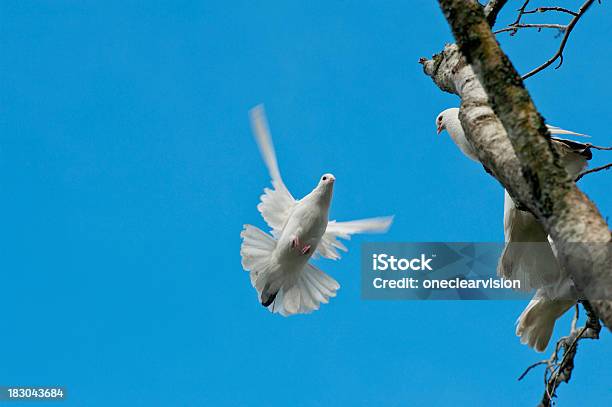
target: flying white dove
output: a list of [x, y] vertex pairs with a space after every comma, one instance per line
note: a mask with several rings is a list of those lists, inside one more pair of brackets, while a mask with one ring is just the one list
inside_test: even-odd
[[241, 247], [242, 267], [250, 273], [251, 282], [257, 292], [261, 304], [271, 311], [286, 316], [301, 313], [309, 313], [318, 309], [321, 303], [327, 303], [330, 297], [334, 297], [339, 286], [335, 280], [308, 262], [313, 255], [336, 260], [340, 258], [339, 250], [348, 251], [338, 238], [349, 239], [352, 234], [359, 233], [386, 232], [390, 226], [393, 217], [382, 217], [345, 222], [327, 221], [335, 179], [332, 174], [325, 174], [320, 178], [317, 186], [301, 200], [294, 199], [281, 178], [263, 106], [259, 104], [249, 112], [252, 128], [261, 153], [271, 176], [273, 189], [265, 188], [258, 209], [271, 229], [272, 236], [251, 225], [245, 225], [241, 235], [243, 241]]
[[[527, 344], [539, 352], [544, 351], [551, 337], [555, 322], [559, 318], [576, 302], [571, 299], [572, 286], [569, 277], [558, 264], [553, 243], [535, 217], [529, 212], [519, 210], [506, 190], [504, 192], [504, 233], [506, 244], [498, 265], [498, 274], [507, 279], [519, 279], [525, 289], [537, 289], [533, 298], [517, 320], [516, 334], [521, 338], [521, 343]], [[568, 173], [574, 179], [585, 169], [591, 156], [590, 150], [586, 144], [552, 137], [553, 142]], [[466, 137], [458, 116], [459, 108], [450, 108], [440, 113], [436, 119], [437, 133], [445, 129], [464, 155], [474, 161], [479, 162], [476, 152]], [[547, 125], [551, 134], [586, 136], [582, 134]], [[507, 244], [528, 242], [536, 244]]]

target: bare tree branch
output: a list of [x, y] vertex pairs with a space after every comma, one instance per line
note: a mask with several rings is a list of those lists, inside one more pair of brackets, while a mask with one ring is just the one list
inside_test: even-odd
[[577, 176], [575, 180], [576, 182], [586, 175], [592, 173], [598, 172], [603, 170], [607, 170], [611, 168], [612, 168], [612, 163], [610, 163], [605, 165], [597, 167], [584, 171]]
[[539, 31], [545, 28], [550, 29], [556, 29], [563, 32], [567, 29], [567, 26], [559, 24], [518, 24], [516, 25], [512, 25], [502, 29], [493, 32], [497, 34], [505, 32], [512, 31], [516, 32], [518, 29], [527, 28], [535, 28]]
[[568, 9], [561, 7], [539, 7], [535, 9], [527, 11], [523, 10], [523, 14], [531, 14], [544, 12], [551, 11], [556, 11], [566, 13], [575, 16], [579, 14]]
[[[525, 0], [521, 7], [517, 10], [518, 12], [517, 17], [514, 22], [504, 28], [493, 32], [497, 34], [509, 31], [512, 37], [521, 29], [526, 28], [537, 28], [539, 32], [544, 28], [551, 28], [558, 29], [560, 33], [564, 33], [562, 40], [555, 54], [542, 64], [531, 71], [522, 76], [522, 79], [526, 79], [545, 69], [557, 60], [560, 61], [554, 69], [558, 69], [562, 64], [564, 59], [563, 52], [572, 31], [578, 22], [590, 7], [595, 0], [589, 0], [585, 1], [577, 12], [561, 7], [541, 7], [531, 10], [526, 10], [530, 0]], [[522, 17], [527, 14], [541, 13], [549, 11], [557, 11], [574, 16], [567, 25], [557, 24], [521, 24]]]
[[561, 65], [563, 61], [563, 52], [572, 31], [580, 19], [589, 8], [593, 4], [594, 0], [587, 0], [583, 4], [570, 22], [565, 30], [565, 33], [561, 42], [558, 49], [555, 54], [544, 63], [531, 71], [523, 75], [521, 79], [526, 79], [532, 76], [541, 71], [549, 66], [559, 58], [560, 62], [554, 69], [558, 69]]
[[575, 315], [572, 321], [570, 333], [566, 336], [559, 339], [550, 358], [542, 360], [531, 365], [524, 371], [518, 379], [520, 381], [534, 368], [541, 365], [546, 365], [544, 373], [545, 390], [539, 406], [547, 407], [551, 405], [556, 395], [556, 391], [559, 385], [563, 382], [568, 383], [575, 367], [574, 361], [577, 353], [578, 341], [584, 339], [598, 339], [601, 328], [599, 321], [592, 310], [591, 305], [587, 302], [582, 302], [587, 315], [587, 321], [584, 326], [578, 329], [577, 324], [579, 313], [579, 308], [577, 304]]
[[508, 0], [490, 0], [484, 8], [484, 13], [490, 26], [493, 27], [495, 24], [498, 15], [502, 8], [504, 7]]
[[598, 150], [605, 150], [612, 151], [612, 147], [608, 147], [598, 146], [588, 143], [586, 143], [584, 144], [588, 147], [586, 148], [590, 148]]
[[[608, 226], [595, 206], [576, 186], [560, 163], [558, 154], [552, 146], [549, 134], [520, 77], [497, 43], [479, 4], [473, 0], [439, 0], [461, 50], [455, 45], [449, 45], [431, 60], [421, 60], [424, 70], [442, 90], [458, 94], [462, 99], [460, 119], [468, 139], [475, 148], [480, 160], [503, 185], [517, 203], [528, 208], [537, 218], [545, 230], [553, 239], [558, 250], [560, 264], [568, 271], [578, 292], [589, 301], [607, 327], [612, 328], [612, 302], [603, 300], [612, 298], [612, 255], [609, 250], [611, 235]], [[587, 253], [580, 256], [572, 242], [595, 242], [604, 244], [581, 245]]]
[[[514, 26], [519, 25], [524, 14], [526, 8], [530, 1], [531, 0], [525, 0], [522, 6], [517, 10], [518, 12], [516, 20], [509, 26]], [[510, 35], [515, 35], [516, 33], [516, 29], [513, 34]]]

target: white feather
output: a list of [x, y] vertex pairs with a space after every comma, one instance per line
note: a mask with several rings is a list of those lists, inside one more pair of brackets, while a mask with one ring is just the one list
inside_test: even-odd
[[388, 230], [393, 220], [393, 217], [379, 217], [345, 222], [330, 221], [327, 226], [326, 230], [317, 248], [317, 253], [323, 257], [335, 260], [341, 257], [337, 249], [347, 252], [348, 250], [338, 239], [340, 238], [349, 240], [353, 234], [362, 233], [383, 233]]
[[551, 134], [555, 134], [572, 135], [582, 137], [591, 137], [589, 136], [584, 134], [578, 133], [572, 131], [566, 130], [556, 126], [546, 124], [546, 126]]

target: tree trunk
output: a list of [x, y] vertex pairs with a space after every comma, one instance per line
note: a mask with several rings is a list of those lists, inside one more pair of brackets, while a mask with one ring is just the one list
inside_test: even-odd
[[460, 117], [467, 138], [475, 148], [480, 160], [509, 192], [515, 201], [531, 211], [555, 242], [561, 265], [566, 268], [580, 294], [592, 303], [594, 310], [608, 328], [612, 330], [612, 248], [610, 230], [595, 205], [581, 192], [560, 163], [558, 155], [552, 145], [548, 131], [520, 77], [494, 37], [481, 5], [474, 0], [440, 0], [441, 7], [450, 25], [458, 45], [447, 45], [442, 53], [435, 55], [432, 60], [421, 60], [425, 71], [442, 90], [458, 94], [462, 99]]

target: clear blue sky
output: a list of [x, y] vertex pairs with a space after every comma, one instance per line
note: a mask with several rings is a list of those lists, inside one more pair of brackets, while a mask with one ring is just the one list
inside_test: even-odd
[[[446, 135], [436, 136], [434, 120], [440, 110], [458, 104], [456, 97], [441, 93], [422, 72], [417, 58], [431, 55], [453, 39], [434, 1], [333, 1], [166, 1], [4, 1], [0, 2], [0, 307], [2, 311], [0, 385], [66, 385], [70, 395], [64, 406], [293, 406], [534, 405], [542, 391], [541, 370], [519, 383], [516, 379], [524, 367], [541, 358], [514, 337], [514, 322], [526, 302], [376, 302], [360, 300], [359, 247], [363, 241], [502, 241], [502, 188], [476, 165], [462, 157]], [[261, 308], [239, 260], [240, 230], [245, 222], [265, 227], [255, 207], [269, 178], [250, 132], [246, 110], [265, 101], [284, 179], [296, 197], [308, 193], [323, 172], [333, 172], [337, 178], [332, 214], [337, 220], [395, 213], [395, 223], [388, 235], [358, 237], [349, 242], [350, 252], [339, 262], [319, 261], [317, 265], [342, 283], [338, 296], [312, 315], [284, 319]], [[593, 142], [612, 145], [609, 126], [611, 56], [607, 51], [612, 12], [606, 3], [594, 6], [572, 36], [562, 69], [546, 71], [527, 82], [538, 107], [550, 123], [593, 135]], [[581, 345], [572, 384], [560, 387], [561, 405], [610, 405], [612, 340], [607, 331], [601, 341]], [[503, 44], [522, 72], [543, 61], [559, 42], [552, 32], [503, 36]], [[606, 216], [612, 213], [611, 174], [596, 174], [580, 183]], [[596, 154], [595, 164], [611, 161], [612, 154]], [[569, 321], [565, 318], [557, 335], [567, 331]]]

